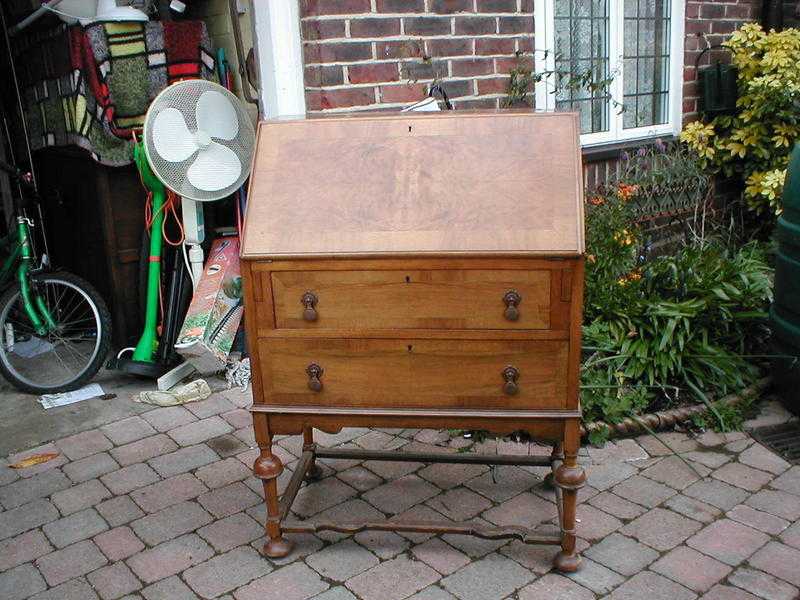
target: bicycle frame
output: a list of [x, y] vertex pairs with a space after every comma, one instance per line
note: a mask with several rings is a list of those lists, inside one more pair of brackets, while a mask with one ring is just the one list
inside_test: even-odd
[[44, 335], [55, 330], [57, 326], [44, 301], [31, 284], [30, 272], [32, 264], [35, 259], [31, 245], [30, 228], [34, 225], [29, 218], [22, 216], [17, 216], [16, 240], [10, 235], [4, 241], [12, 249], [0, 268], [0, 283], [5, 284], [10, 278], [14, 265], [18, 263], [15, 275], [20, 288], [20, 293], [25, 311], [37, 335]]

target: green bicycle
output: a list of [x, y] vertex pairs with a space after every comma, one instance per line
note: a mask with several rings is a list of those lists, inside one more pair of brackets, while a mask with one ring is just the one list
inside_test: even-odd
[[[0, 373], [19, 390], [37, 394], [67, 391], [78, 388], [95, 376], [105, 360], [111, 341], [111, 316], [102, 298], [88, 282], [70, 273], [50, 270], [46, 253], [38, 262], [33, 247], [32, 229], [34, 222], [25, 213], [21, 197], [16, 210], [16, 225], [6, 237], [0, 238], [0, 252], [6, 255], [0, 270]], [[22, 187], [33, 188], [24, 174], [11, 165], [0, 162], [0, 169], [9, 173]]]

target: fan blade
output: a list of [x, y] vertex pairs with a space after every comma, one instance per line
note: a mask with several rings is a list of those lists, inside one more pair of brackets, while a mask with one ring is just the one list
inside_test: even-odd
[[196, 106], [196, 118], [199, 129], [204, 131], [214, 138], [229, 140], [235, 139], [239, 131], [239, 126], [237, 112], [230, 99], [221, 93], [213, 90], [202, 92]]
[[211, 192], [224, 189], [236, 183], [242, 172], [242, 168], [239, 158], [231, 149], [213, 141], [209, 146], [200, 150], [197, 158], [189, 168], [187, 172], [187, 179], [195, 188], [205, 191]]
[[198, 149], [194, 139], [194, 135], [189, 131], [182, 113], [177, 109], [170, 107], [161, 111], [154, 119], [152, 129], [152, 142], [159, 157], [169, 162], [181, 162], [189, 158]]

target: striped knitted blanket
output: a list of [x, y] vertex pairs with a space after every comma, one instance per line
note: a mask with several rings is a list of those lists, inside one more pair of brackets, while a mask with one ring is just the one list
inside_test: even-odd
[[205, 24], [199, 21], [118, 23], [100, 23], [87, 26], [60, 27], [54, 31], [29, 37], [18, 50], [17, 62], [32, 147], [36, 149], [55, 146], [76, 145], [87, 149], [96, 161], [113, 167], [132, 163], [132, 134], [142, 127], [146, 111], [153, 98], [170, 83], [185, 78], [217, 79], [214, 53]]

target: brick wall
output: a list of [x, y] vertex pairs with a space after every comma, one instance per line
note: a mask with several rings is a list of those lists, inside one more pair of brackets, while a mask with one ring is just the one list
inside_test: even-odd
[[492, 108], [502, 106], [507, 95], [509, 72], [519, 64], [530, 66], [533, 54], [533, 0], [300, 0], [307, 110], [312, 113], [372, 109], [394, 109], [425, 97], [427, 87], [435, 78], [440, 81], [457, 108]]
[[710, 64], [712, 59], [727, 60], [728, 55], [724, 50], [708, 51], [698, 61], [701, 51], [709, 45], [713, 46], [720, 44], [737, 28], [745, 22], [757, 20], [759, 16], [762, 0], [699, 0], [687, 2], [686, 8], [683, 103], [684, 124], [698, 118], [698, 106], [699, 94], [696, 63], [699, 67]]

